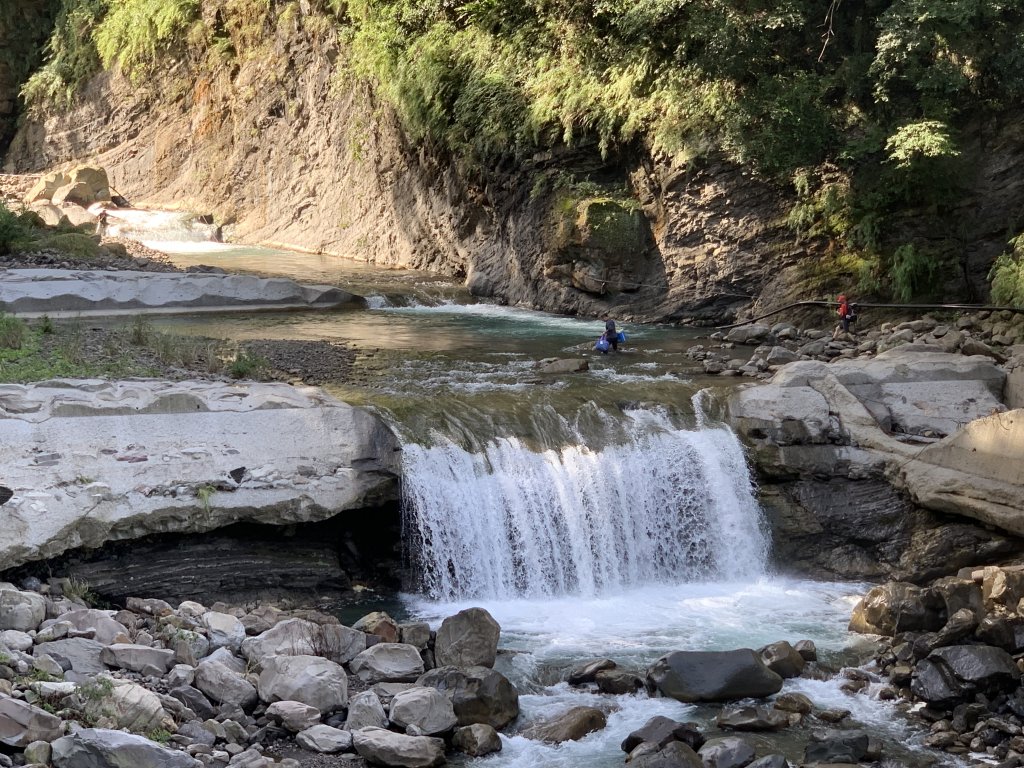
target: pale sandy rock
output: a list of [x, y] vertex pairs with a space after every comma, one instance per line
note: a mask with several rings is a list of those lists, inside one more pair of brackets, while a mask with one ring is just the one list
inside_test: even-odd
[[37, 593], [12, 589], [0, 589], [0, 629], [21, 631], [36, 630], [46, 615], [46, 606], [45, 599]]
[[202, 763], [182, 752], [165, 748], [146, 738], [121, 731], [98, 728], [81, 729], [72, 735], [58, 739], [52, 743], [52, 757], [54, 768], [128, 768], [202, 768]]
[[187, 313], [237, 310], [334, 308], [353, 301], [353, 295], [333, 286], [301, 284], [286, 278], [267, 278], [237, 274], [50, 269], [6, 269], [0, 282], [0, 302], [8, 311], [24, 317], [47, 315], [53, 317], [76, 316], [110, 316], [148, 311]]
[[404, 729], [414, 725], [422, 735], [438, 735], [451, 730], [457, 723], [451, 700], [435, 688], [423, 687], [415, 687], [395, 695], [390, 704], [389, 715], [391, 722]]
[[369, 727], [353, 732], [353, 745], [358, 754], [373, 764], [401, 768], [432, 768], [443, 764], [445, 760], [443, 740], [424, 736], [410, 736], [396, 733], [383, 729]]
[[[282, 384], [79, 380], [50, 382], [40, 385], [0, 385], [0, 444], [5, 445], [4, 481], [16, 494], [4, 507], [5, 523], [0, 529], [0, 561], [10, 566], [57, 555], [71, 548], [100, 546], [107, 541], [134, 538], [152, 533], [203, 532], [242, 520], [267, 524], [319, 521], [351, 508], [362, 508], [396, 497], [397, 442], [385, 424], [370, 412], [347, 405], [316, 389]], [[26, 625], [37, 618], [40, 596], [18, 597], [19, 604], [36, 606], [19, 622]], [[236, 483], [229, 472], [244, 467], [241, 483]], [[197, 490], [208, 487], [229, 489], [204, 495]], [[115, 642], [118, 638], [103, 636], [101, 642]]]
[[105, 647], [101, 653], [101, 660], [108, 666], [127, 670], [145, 675], [162, 676], [167, 672], [173, 662], [174, 654], [171, 650], [131, 644], [118, 643]]
[[101, 696], [89, 697], [84, 700], [84, 709], [87, 714], [99, 727], [119, 729], [144, 734], [159, 730], [175, 731], [175, 725], [172, 717], [163, 707], [160, 699], [156, 694], [141, 686], [127, 681], [108, 678], [99, 678], [110, 681], [110, 692]]
[[244, 626], [238, 618], [229, 614], [211, 611], [202, 615], [202, 622], [207, 630], [207, 634], [212, 648], [227, 648], [237, 652], [246, 636]]
[[438, 666], [472, 667], [477, 666], [493, 667], [495, 661], [500, 633], [500, 626], [484, 608], [469, 608], [443, 620], [435, 638], [435, 655]]
[[296, 742], [304, 749], [319, 753], [330, 754], [351, 751], [353, 742], [352, 734], [346, 730], [342, 730], [323, 724], [312, 726], [296, 735]]
[[267, 707], [266, 716], [274, 722], [282, 725], [293, 733], [304, 731], [320, 723], [321, 711], [315, 707], [296, 701], [277, 701]]
[[247, 638], [241, 643], [241, 653], [251, 661], [261, 661], [267, 657], [279, 655], [318, 655], [340, 664], [347, 663], [366, 648], [366, 636], [363, 632], [338, 624], [318, 624], [304, 619], [294, 618], [281, 621], [271, 628], [256, 636]]
[[341, 666], [327, 659], [314, 656], [299, 655], [271, 657], [265, 660], [258, 684], [259, 697], [265, 702], [296, 701], [316, 708], [325, 715], [343, 708], [348, 704], [346, 673]]
[[387, 728], [389, 721], [379, 697], [372, 691], [362, 691], [350, 700], [345, 727], [346, 731], [354, 731], [367, 727]]
[[970, 422], [960, 431], [938, 443], [925, 447], [900, 466], [900, 478], [916, 502], [931, 509], [972, 517], [982, 522], [1019, 535], [1024, 535], [1024, 409], [1018, 409]]
[[0, 632], [0, 646], [16, 651], [27, 651], [31, 649], [34, 643], [32, 636], [22, 631], [10, 629]]
[[423, 661], [416, 647], [398, 643], [379, 643], [368, 648], [355, 657], [350, 663], [350, 670], [365, 682], [372, 683], [383, 681], [404, 682], [415, 681], [424, 671]]
[[197, 689], [214, 701], [239, 706], [245, 709], [255, 704], [258, 698], [256, 688], [241, 675], [218, 661], [203, 660], [196, 668], [194, 684]]
[[61, 719], [39, 708], [20, 700], [8, 697], [0, 697], [0, 743], [17, 748], [23, 748], [35, 741], [51, 741], [61, 735], [62, 727]]

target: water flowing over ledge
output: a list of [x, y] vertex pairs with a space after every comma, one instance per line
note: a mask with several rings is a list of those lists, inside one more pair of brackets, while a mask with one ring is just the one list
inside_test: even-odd
[[768, 544], [740, 444], [725, 427], [683, 431], [655, 411], [627, 411], [626, 441], [596, 449], [580, 444], [534, 453], [515, 437], [496, 437], [475, 454], [443, 438], [430, 447], [414, 444], [404, 446], [403, 487], [403, 539], [420, 591], [439, 601], [473, 597], [505, 599], [520, 596], [592, 595], [649, 584], [753, 579], [765, 572]]

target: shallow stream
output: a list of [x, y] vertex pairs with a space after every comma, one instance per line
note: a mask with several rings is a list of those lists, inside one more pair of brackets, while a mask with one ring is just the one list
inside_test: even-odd
[[[608, 728], [557, 747], [509, 735], [500, 754], [466, 761], [475, 768], [549, 768], [622, 765], [621, 739], [655, 715], [700, 720], [714, 736], [714, 710], [641, 695], [608, 696], [559, 682], [566, 668], [586, 658], [607, 657], [640, 672], [665, 651], [757, 648], [772, 641], [812, 639], [820, 650], [825, 679], [788, 680], [783, 690], [804, 692], [821, 708], [850, 709], [853, 721], [885, 741], [886, 756], [898, 765], [959, 764], [919, 746], [924, 733], [907, 723], [896, 707], [869, 694], [846, 695], [833, 671], [865, 663], [872, 653], [869, 639], [845, 631], [851, 609], [867, 585], [796, 580], [773, 575], [765, 529], [740, 446], [728, 430], [703, 420], [700, 391], [723, 380], [707, 378], [684, 352], [703, 340], [691, 329], [625, 326], [630, 339], [619, 354], [601, 355], [591, 349], [603, 323], [475, 302], [459, 285], [424, 274], [380, 270], [317, 256], [196, 243], [148, 243], [168, 251], [180, 266], [200, 264], [340, 286], [366, 298], [358, 307], [334, 312], [294, 312], [153, 319], [155, 325], [176, 331], [235, 339], [321, 339], [342, 341], [359, 351], [357, 378], [335, 393], [347, 401], [377, 407], [395, 426], [405, 443], [405, 547], [419, 578], [402, 598], [402, 612], [433, 623], [471, 604], [486, 607], [503, 627], [499, 667], [522, 691], [523, 722], [556, 714], [582, 703], [608, 710]], [[760, 745], [759, 754], [781, 751], [799, 764], [810, 725], [767, 736], [743, 734]], [[553, 375], [537, 372], [539, 359], [585, 357], [591, 366], [586, 373]]]

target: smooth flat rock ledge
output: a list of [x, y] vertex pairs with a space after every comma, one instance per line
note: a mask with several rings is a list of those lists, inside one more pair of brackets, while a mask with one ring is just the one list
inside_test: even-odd
[[2, 506], [5, 524], [0, 527], [0, 570], [54, 556], [66, 551], [156, 533], [201, 533], [240, 521], [274, 524], [322, 521], [346, 510], [375, 506], [398, 497], [399, 443], [387, 425], [373, 413], [344, 403], [315, 388], [273, 383], [57, 380], [31, 385], [0, 385], [0, 444], [4, 459], [1, 483], [14, 493]]
[[119, 271], [50, 269], [0, 269], [0, 311], [28, 318], [46, 314], [52, 317], [134, 314], [143, 311], [153, 313], [246, 311], [338, 307], [351, 302], [357, 297], [336, 287], [324, 285], [304, 285], [285, 278], [263, 278], [247, 275], [204, 273], [170, 273]]

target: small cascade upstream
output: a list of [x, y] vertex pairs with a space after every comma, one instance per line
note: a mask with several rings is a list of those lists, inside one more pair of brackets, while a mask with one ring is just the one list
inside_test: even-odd
[[434, 446], [408, 445], [404, 448], [404, 536], [421, 591], [435, 599], [592, 596], [644, 585], [755, 579], [764, 573], [768, 545], [739, 442], [726, 428], [678, 429], [657, 411], [627, 411], [626, 441], [598, 448], [575, 445], [535, 453], [514, 437], [495, 438], [475, 453], [442, 438]]

